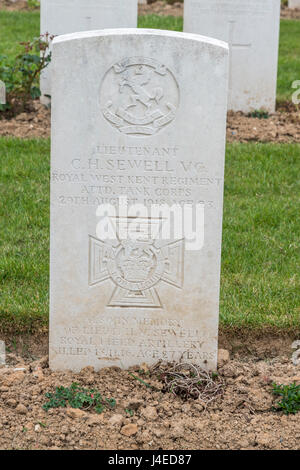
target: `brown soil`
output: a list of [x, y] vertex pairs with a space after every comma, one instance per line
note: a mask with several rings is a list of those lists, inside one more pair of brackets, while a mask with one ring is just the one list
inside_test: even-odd
[[227, 122], [227, 141], [232, 142], [236, 141], [243, 142], [247, 142], [251, 141], [262, 142], [290, 143], [295, 142], [300, 143], [300, 110], [297, 110], [295, 106], [290, 109], [286, 109], [283, 107], [275, 113], [269, 116], [267, 119], [250, 117], [240, 112], [229, 112]]
[[[167, 5], [164, 1], [160, 0], [154, 0], [148, 5], [139, 5], [139, 15], [155, 14], [160, 15], [183, 16], [183, 3], [176, 2], [172, 5]], [[25, 10], [29, 10], [28, 6], [27, 1], [23, 0], [0, 0], [0, 10], [3, 9], [10, 11]], [[282, 6], [281, 11], [281, 18], [288, 19], [300, 19], [300, 9], [290, 9], [286, 6]]]
[[[229, 112], [227, 126], [227, 140], [230, 142], [236, 141], [245, 142], [252, 141], [285, 143], [296, 142], [300, 143], [300, 110], [297, 110], [295, 106], [281, 105], [278, 111], [267, 119], [252, 118], [242, 113], [237, 113]], [[36, 101], [34, 104], [34, 112], [22, 113], [11, 119], [0, 119], [0, 136], [12, 136], [22, 138], [50, 137], [50, 111]]]
[[168, 16], [183, 16], [183, 3], [177, 2], [171, 5], [168, 4], [163, 1], [154, 1], [153, 3], [146, 5], [139, 5], [139, 15], [147, 15], [152, 14]]
[[291, 9], [286, 6], [282, 6], [281, 9], [281, 19], [300, 19], [300, 9]]
[[32, 8], [29, 8], [26, 0], [14, 0], [16, 1], [8, 0], [0, 0], [0, 10], [16, 11], [25, 10], [31, 10], [32, 12]]
[[51, 114], [49, 109], [39, 103], [39, 101], [35, 101], [33, 104], [33, 111], [19, 114], [13, 118], [0, 119], [0, 136], [9, 136], [21, 138], [35, 138], [50, 137], [50, 122]]
[[[131, 368], [132, 373], [156, 388], [152, 390], [131, 376], [128, 371], [123, 371], [118, 368], [109, 368], [96, 372], [91, 368], [86, 368], [77, 374], [69, 372], [53, 372], [48, 368], [47, 357], [40, 357], [46, 351], [47, 337], [33, 339], [30, 349], [24, 351], [23, 357], [10, 353], [8, 357], [8, 367], [0, 367], [0, 449], [173, 449], [300, 449], [300, 421], [297, 415], [286, 416], [271, 409], [275, 402], [270, 390], [272, 381], [286, 384], [295, 381], [300, 384], [300, 367], [292, 364], [290, 353], [270, 357], [245, 355], [231, 350], [231, 359], [219, 368], [219, 374], [225, 381], [224, 395], [206, 406], [199, 400], [184, 400], [162, 390], [163, 385], [155, 374], [149, 372], [141, 374], [138, 368]], [[54, 391], [56, 385], [70, 386], [72, 382], [77, 382], [86, 388], [98, 389], [105, 397], [117, 399], [116, 408], [98, 415], [92, 410], [84, 411], [67, 408], [52, 409], [47, 412], [41, 407], [46, 400], [43, 394]], [[285, 349], [288, 345], [283, 339], [280, 346], [275, 340], [273, 352]], [[266, 338], [261, 344], [263, 351], [270, 338]], [[33, 352], [40, 358], [29, 359]], [[28, 338], [23, 341], [23, 349]], [[18, 339], [17, 349], [21, 346]], [[131, 415], [125, 412], [131, 409]]]

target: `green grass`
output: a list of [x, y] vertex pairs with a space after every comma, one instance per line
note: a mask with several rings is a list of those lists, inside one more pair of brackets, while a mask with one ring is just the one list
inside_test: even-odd
[[291, 100], [291, 95], [295, 90], [291, 88], [293, 81], [300, 80], [300, 20], [281, 20], [278, 66], [277, 97], [278, 100]]
[[[295, 90], [291, 88], [292, 82], [300, 79], [300, 21], [294, 20], [281, 20], [278, 78], [277, 95], [278, 101], [291, 100], [291, 95]], [[18, 42], [28, 40], [39, 35], [39, 11], [27, 12], [14, 12], [0, 11], [0, 54], [5, 54], [13, 58], [19, 49]], [[162, 17], [155, 15], [148, 15], [139, 18], [139, 27], [145, 28], [166, 29], [178, 31], [182, 31], [183, 21], [181, 17]]]
[[181, 17], [164, 16], [152, 15], [143, 16], [139, 17], [138, 26], [139, 28], [143, 28], [160, 29], [164, 30], [183, 31], [183, 18]]
[[0, 191], [1, 204], [0, 209], [1, 230], [0, 247], [0, 323], [2, 329], [30, 330], [47, 322], [48, 309], [49, 255], [49, 144], [48, 140], [24, 141], [16, 139], [0, 139], [1, 170]]
[[4, 54], [12, 58], [20, 51], [19, 41], [27, 41], [39, 35], [39, 24], [40, 18], [39, 11], [31, 12], [15, 12], [1, 11], [0, 9], [0, 55]]
[[300, 325], [299, 241], [300, 225], [299, 177], [300, 165], [300, 146], [283, 144], [233, 144], [227, 146], [227, 160], [225, 180], [225, 194], [223, 236], [221, 308], [221, 319], [227, 325], [272, 326], [283, 327]]
[[[227, 147], [221, 289], [221, 325], [226, 326], [263, 328], [273, 326], [278, 328], [299, 327], [300, 306], [299, 265], [299, 239], [300, 226], [299, 217], [300, 209], [299, 196], [300, 146], [283, 144], [231, 144]], [[1, 245], [0, 252], [0, 324], [3, 332], [32, 331], [48, 323], [49, 247], [49, 140], [21, 140], [10, 138], [0, 138], [1, 171], [0, 192]]]

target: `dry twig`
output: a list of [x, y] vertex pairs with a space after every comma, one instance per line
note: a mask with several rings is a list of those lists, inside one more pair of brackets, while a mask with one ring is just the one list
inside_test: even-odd
[[211, 373], [194, 364], [186, 363], [165, 363], [160, 361], [152, 367], [152, 372], [159, 376], [164, 385], [163, 391], [170, 392], [183, 398], [191, 398], [199, 400], [204, 407], [217, 398], [223, 395], [225, 383], [223, 379], [219, 375]]

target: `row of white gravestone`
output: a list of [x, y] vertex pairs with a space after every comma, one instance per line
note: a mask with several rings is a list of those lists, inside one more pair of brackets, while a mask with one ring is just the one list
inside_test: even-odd
[[[208, 0], [185, 0], [184, 25], [184, 31], [199, 34], [228, 42], [230, 47], [230, 70], [228, 106], [230, 110], [248, 112], [258, 109], [264, 109], [270, 112], [275, 111], [280, 10], [280, 0]], [[41, 34], [48, 32], [55, 35], [91, 30], [98, 30], [106, 28], [137, 27], [137, 0], [41, 0]], [[45, 104], [51, 94], [51, 63], [42, 75], [41, 82], [42, 100]]]
[[[228, 82], [233, 93], [236, 68], [229, 69], [229, 60], [233, 64], [234, 49], [218, 39], [188, 33], [135, 29], [108, 29], [59, 36], [53, 41], [52, 77], [51, 186], [51, 272], [50, 295], [50, 364], [53, 369], [78, 369], [90, 365], [97, 369], [111, 365], [126, 367], [142, 362], [153, 363], [160, 359], [195, 362], [209, 369], [216, 369], [217, 358], [224, 160]], [[244, 2], [240, 9], [232, 11], [233, 0], [221, 1], [209, 0], [211, 11], [221, 4], [229, 10], [222, 24], [231, 31], [233, 42], [245, 52], [254, 49], [258, 58], [259, 51], [255, 40], [246, 48], [248, 37], [233, 36], [243, 33], [245, 12], [254, 29], [265, 18], [266, 41], [270, 40], [266, 18], [272, 18], [276, 36], [279, 9], [277, 0], [265, 0], [263, 9], [247, 10]], [[167, 236], [161, 236], [168, 219], [164, 211], [169, 206], [176, 207], [181, 226]], [[191, 244], [191, 233], [187, 226], [190, 221], [195, 229], [192, 236], [200, 238], [200, 243]], [[267, 96], [268, 70], [263, 67], [265, 75], [260, 84]], [[275, 54], [269, 49], [269, 68], [273, 63]], [[248, 72], [244, 63], [246, 76], [239, 75], [241, 81], [246, 80]], [[124, 237], [124, 227], [129, 228], [130, 235]], [[272, 104], [262, 97], [267, 106]]]

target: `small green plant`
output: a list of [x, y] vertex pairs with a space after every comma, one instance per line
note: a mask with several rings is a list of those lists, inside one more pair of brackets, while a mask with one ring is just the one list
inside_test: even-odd
[[290, 414], [296, 414], [300, 409], [300, 385], [297, 385], [294, 381], [294, 383], [287, 385], [278, 384], [274, 383], [272, 385], [272, 391], [273, 395], [281, 397], [281, 399], [276, 405], [273, 409], [276, 411], [283, 411], [283, 413], [287, 415]]
[[134, 378], [134, 379], [138, 381], [144, 385], [148, 388], [154, 389], [155, 388], [151, 385], [145, 382], [145, 381], [131, 373], [130, 371], [129, 374], [129, 375]]
[[40, 2], [37, 0], [27, 0], [27, 5], [29, 9], [35, 9], [40, 7]]
[[48, 427], [47, 426], [47, 424], [42, 422], [38, 421], [38, 424], [44, 428]]
[[268, 119], [269, 117], [269, 113], [267, 111], [263, 110], [256, 110], [250, 113], [249, 112], [249, 117], [252, 117], [262, 119]]
[[113, 409], [116, 405], [115, 399], [107, 398], [103, 398], [99, 392], [93, 389], [89, 390], [79, 386], [79, 383], [72, 383], [71, 387], [66, 387], [60, 386], [56, 388], [54, 393], [46, 393], [45, 397], [49, 400], [43, 405], [43, 409], [47, 411], [52, 408], [67, 407], [67, 405], [73, 408], [78, 408], [84, 410], [94, 408], [97, 413], [102, 413], [106, 409]]
[[0, 104], [0, 111], [11, 111], [12, 116], [27, 109], [32, 100], [38, 98], [41, 94], [39, 86], [40, 75], [43, 69], [47, 67], [51, 60], [51, 53], [48, 49], [53, 38], [47, 33], [30, 41], [20, 43], [22, 49], [12, 62], [4, 55], [0, 55], [0, 79], [5, 83], [6, 89], [6, 104]]

